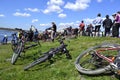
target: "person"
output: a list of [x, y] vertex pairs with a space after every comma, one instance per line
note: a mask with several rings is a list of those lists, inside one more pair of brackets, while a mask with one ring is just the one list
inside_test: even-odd
[[102, 21], [101, 14], [99, 12], [95, 20], [93, 20], [93, 24], [95, 25], [95, 36], [100, 36], [100, 30], [101, 26], [103, 19]]
[[119, 33], [120, 21], [120, 12], [119, 10], [116, 14], [115, 19], [115, 29], [116, 31], [114, 37], [119, 37]]
[[13, 45], [14, 44], [16, 44], [18, 40], [18, 38], [17, 33], [13, 33], [12, 36]]
[[113, 19], [112, 32], [112, 37], [115, 37], [116, 31], [115, 23], [115, 19], [116, 13], [115, 13], [112, 15]]
[[35, 29], [34, 35], [34, 39], [37, 40], [38, 40], [38, 37], [39, 33], [37, 29]]
[[35, 30], [36, 32], [36, 29], [32, 24], [28, 33], [29, 35], [29, 40], [32, 41], [33, 41]]
[[103, 22], [103, 27], [105, 28], [105, 32], [104, 36], [106, 36], [108, 34], [109, 37], [110, 35], [110, 30], [112, 26], [112, 21], [109, 17], [109, 15], [106, 15], [106, 18]]
[[32, 24], [30, 29], [34, 32], [36, 31], [35, 25], [34, 27]]
[[91, 37], [92, 35], [93, 37], [93, 28], [94, 28], [92, 24], [89, 24], [86, 30], [86, 32], [89, 34], [87, 35]]
[[43, 33], [43, 37], [42, 37], [44, 41], [47, 41], [49, 37], [49, 33], [46, 28], [45, 31]]
[[23, 30], [20, 30], [19, 37], [19, 39], [22, 39], [24, 35]]
[[3, 44], [7, 44], [8, 39], [7, 35], [4, 35], [3, 42]]
[[84, 35], [85, 27], [84, 21], [82, 20], [79, 26], [79, 33], [82, 37]]
[[68, 36], [72, 36], [72, 26], [71, 26], [67, 28], [67, 30]]
[[53, 21], [52, 23], [52, 27], [51, 30], [52, 28], [51, 37], [52, 42], [54, 42], [54, 39], [56, 35], [57, 27], [55, 23]]
[[75, 28], [74, 31], [75, 39], [78, 35], [78, 28]]

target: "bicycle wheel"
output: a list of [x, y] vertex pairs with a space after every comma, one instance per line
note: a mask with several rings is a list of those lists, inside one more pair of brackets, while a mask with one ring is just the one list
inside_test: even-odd
[[17, 47], [12, 56], [11, 61], [12, 64], [16, 64], [15, 63], [20, 55], [20, 54], [22, 51], [23, 44], [20, 40], [20, 42], [18, 42]]
[[[118, 46], [120, 46], [120, 45], [116, 44], [113, 44], [105, 43], [100, 45], [99, 45], [88, 49], [80, 54], [77, 58], [75, 62], [75, 66], [78, 71], [83, 74], [92, 75], [96, 75], [107, 72], [111, 69], [110, 63], [103, 59], [97, 56], [95, 53], [97, 50], [105, 48], [114, 48]], [[102, 52], [99, 53], [105, 56], [109, 56], [112, 57], [118, 54], [118, 51], [116, 50], [106, 50]], [[113, 54], [110, 54], [111, 53]]]
[[24, 67], [24, 70], [28, 70], [30, 68], [35, 66], [36, 65], [46, 61], [49, 57], [49, 55], [47, 54], [42, 56], [41, 57], [28, 65], [29, 66]]

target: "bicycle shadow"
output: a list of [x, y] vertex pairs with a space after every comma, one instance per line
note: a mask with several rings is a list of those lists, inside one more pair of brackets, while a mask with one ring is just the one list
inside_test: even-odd
[[[57, 54], [58, 55], [54, 55], [56, 56], [51, 58], [52, 59], [48, 59], [41, 63], [36, 65], [33, 67], [32, 67], [28, 70], [26, 71], [37, 71], [48, 67], [48, 68], [53, 65], [58, 61], [62, 59], [64, 59], [62, 55], [61, 54]], [[30, 59], [30, 56], [29, 57]], [[31, 55], [31, 57], [32, 57], [32, 56]], [[26, 56], [26, 58], [27, 58], [27, 57]]]
[[54, 65], [56, 61], [52, 60], [46, 60], [46, 61], [36, 65], [28, 70], [26, 71], [38, 71], [43, 69], [48, 68], [53, 65]]

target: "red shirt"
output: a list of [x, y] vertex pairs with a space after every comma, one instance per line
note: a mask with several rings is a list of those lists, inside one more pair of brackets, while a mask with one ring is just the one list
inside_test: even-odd
[[84, 30], [85, 24], [84, 23], [80, 23], [79, 28], [80, 26], [80, 30]]

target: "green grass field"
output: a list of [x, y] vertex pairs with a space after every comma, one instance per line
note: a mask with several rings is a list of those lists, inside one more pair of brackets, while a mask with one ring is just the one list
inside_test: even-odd
[[[45, 52], [49, 50], [49, 49], [60, 45], [59, 44], [56, 40], [54, 43], [50, 42], [42, 42], [41, 40], [41, 47], [38, 46], [30, 49], [28, 51], [27, 49], [24, 57], [23, 55], [25, 54], [23, 53], [21, 58], [18, 59], [15, 65], [12, 65], [10, 62], [11, 57], [13, 52], [10, 44], [4, 45], [0, 45], [0, 80], [119, 80], [115, 77], [112, 77], [112, 75], [103, 75], [93, 76], [81, 75], [76, 69], [74, 63], [78, 55], [83, 51], [90, 47], [100, 44], [104, 42], [116, 43], [120, 43], [120, 39], [119, 38], [105, 37], [78, 37], [80, 38], [65, 40], [65, 43], [69, 45], [67, 47], [70, 52], [72, 59], [70, 60], [66, 59], [65, 55], [54, 56], [56, 57], [52, 60], [55, 61], [51, 64], [47, 61], [41, 64], [35, 66], [31, 68], [27, 71], [25, 71], [23, 70], [25, 66], [26, 66], [33, 61], [33, 58], [35, 58], [41, 54], [37, 54], [37, 52], [42, 51], [40, 52]], [[36, 56], [35, 57], [32, 55], [36, 54]]]

